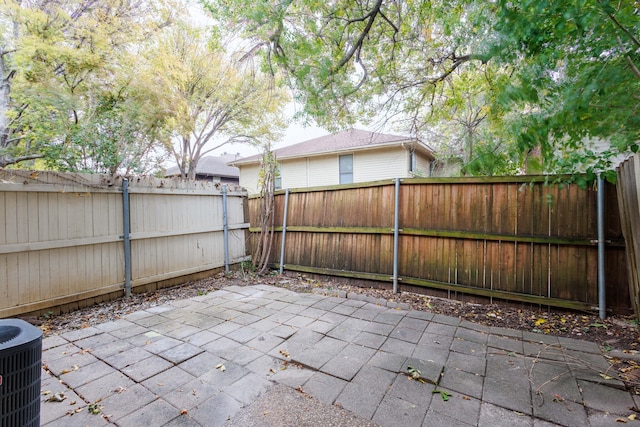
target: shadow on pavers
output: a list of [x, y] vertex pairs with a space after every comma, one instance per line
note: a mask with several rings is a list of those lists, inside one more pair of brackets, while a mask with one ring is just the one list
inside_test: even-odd
[[377, 427], [379, 425], [362, 418], [345, 409], [321, 401], [284, 385], [274, 385], [257, 400], [234, 415], [223, 427], [234, 427], [238, 426], [249, 427], [313, 426], [369, 427]]

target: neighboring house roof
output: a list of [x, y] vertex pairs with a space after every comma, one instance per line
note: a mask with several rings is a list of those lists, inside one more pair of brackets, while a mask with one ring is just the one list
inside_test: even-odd
[[[340, 132], [316, 138], [286, 147], [274, 150], [277, 159], [281, 160], [292, 158], [308, 157], [321, 155], [338, 152], [353, 151], [376, 148], [382, 148], [386, 146], [396, 146], [405, 143], [415, 143], [414, 148], [426, 153], [429, 157], [433, 158], [433, 153], [432, 149], [420, 141], [409, 137], [403, 136], [379, 133], [356, 129], [350, 129], [345, 131]], [[260, 162], [263, 155], [259, 154], [229, 162], [236, 166]]]
[[[227, 178], [239, 178], [239, 169], [236, 167], [227, 165], [231, 162], [237, 159], [237, 155], [224, 155], [220, 156], [206, 156], [201, 158], [198, 162], [196, 169], [196, 175], [203, 176], [215, 176]], [[177, 165], [168, 169], [165, 174], [167, 177], [180, 175], [180, 171]]]

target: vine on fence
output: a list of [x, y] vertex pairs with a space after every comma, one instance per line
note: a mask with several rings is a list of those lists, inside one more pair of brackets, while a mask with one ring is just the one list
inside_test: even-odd
[[253, 267], [257, 274], [262, 274], [266, 272], [268, 265], [273, 242], [274, 212], [274, 203], [275, 181], [278, 171], [275, 154], [271, 151], [268, 145], [264, 151], [261, 163], [260, 178], [259, 184], [260, 192], [260, 208], [258, 222], [260, 230], [257, 236], [257, 241], [254, 247], [253, 260]]

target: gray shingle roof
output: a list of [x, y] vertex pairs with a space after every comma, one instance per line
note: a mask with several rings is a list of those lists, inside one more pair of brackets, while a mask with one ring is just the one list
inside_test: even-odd
[[[196, 170], [196, 175], [216, 176], [230, 178], [239, 178], [239, 169], [233, 166], [229, 166], [228, 163], [234, 161], [237, 157], [234, 155], [223, 155], [221, 156], [206, 156], [201, 158], [198, 162]], [[165, 176], [179, 176], [180, 172], [178, 166], [174, 166], [167, 169]]]
[[[386, 134], [356, 129], [350, 129], [345, 131], [340, 132], [316, 138], [286, 147], [274, 150], [275, 155], [279, 159], [305, 157], [336, 152], [357, 150], [376, 147], [376, 146], [395, 145], [404, 142], [416, 141], [408, 137], [396, 135]], [[263, 154], [258, 154], [231, 162], [231, 164], [238, 165], [260, 162]], [[425, 150], [432, 152], [428, 147], [420, 143]]]

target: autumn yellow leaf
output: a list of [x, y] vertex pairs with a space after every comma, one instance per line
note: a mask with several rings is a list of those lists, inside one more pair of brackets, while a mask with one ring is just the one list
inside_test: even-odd
[[536, 326], [539, 326], [547, 322], [546, 321], [546, 320], [542, 318], [539, 318], [535, 323]]

